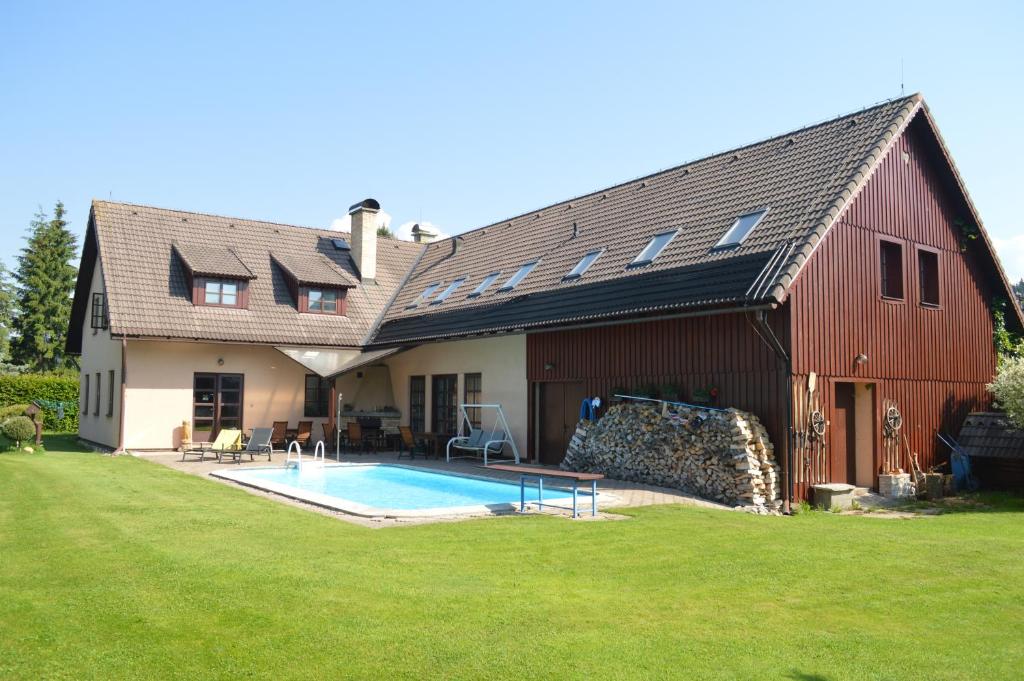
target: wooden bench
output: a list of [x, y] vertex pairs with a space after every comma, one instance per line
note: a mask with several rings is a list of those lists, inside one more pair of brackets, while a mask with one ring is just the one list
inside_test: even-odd
[[525, 483], [528, 478], [536, 479], [538, 484], [538, 507], [543, 508], [543, 483], [545, 478], [568, 480], [572, 480], [572, 488], [573, 500], [572, 515], [574, 519], [579, 517], [577, 501], [578, 501], [578, 483], [587, 481], [591, 482], [592, 516], [597, 516], [597, 481], [604, 478], [604, 474], [566, 471], [535, 466], [495, 464], [483, 467], [488, 470], [495, 470], [516, 473], [520, 474], [521, 497], [520, 512], [525, 512]]

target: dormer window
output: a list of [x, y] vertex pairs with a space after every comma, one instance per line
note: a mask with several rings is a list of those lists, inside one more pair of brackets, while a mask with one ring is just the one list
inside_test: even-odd
[[171, 245], [184, 266], [187, 284], [191, 289], [192, 305], [244, 309], [248, 307], [248, 293], [249, 283], [255, 276], [231, 248], [192, 244], [185, 245], [176, 241]]
[[299, 311], [312, 314], [335, 315], [345, 315], [345, 290], [309, 287], [302, 287], [300, 292]]
[[[357, 281], [337, 263], [321, 253], [313, 254], [304, 258], [292, 253], [271, 252], [271, 259], [280, 269], [284, 275], [289, 291], [295, 299], [297, 312], [333, 316], [343, 316], [347, 314], [346, 298], [348, 289], [353, 288], [357, 285]], [[338, 250], [344, 250], [340, 245], [334, 244]], [[333, 241], [344, 241], [339, 238]]]
[[237, 306], [238, 296], [238, 282], [226, 280], [206, 280], [205, 285], [203, 305], [221, 305], [231, 307]]
[[239, 280], [202, 277], [196, 277], [194, 286], [193, 299], [195, 305], [217, 307], [240, 308], [247, 308], [247, 282]]

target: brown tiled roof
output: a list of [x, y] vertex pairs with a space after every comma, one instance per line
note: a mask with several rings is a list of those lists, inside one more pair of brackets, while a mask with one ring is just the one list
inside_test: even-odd
[[[576, 289], [647, 274], [714, 264], [726, 269], [734, 259], [762, 253], [763, 261], [785, 244], [792, 247], [770, 272], [753, 274], [770, 276], [757, 287], [759, 298], [744, 303], [781, 302], [793, 277], [839, 212], [864, 182], [891, 142], [923, 104], [920, 95], [913, 95], [738, 149], [716, 155], [502, 221], [430, 245], [386, 314], [378, 338], [402, 339], [392, 331], [398, 323], [410, 336], [419, 336], [414, 318], [431, 325], [430, 317], [460, 310], [485, 309], [516, 298]], [[761, 208], [769, 208], [763, 220], [740, 246], [717, 251], [714, 247], [739, 215]], [[448, 282], [462, 276], [468, 280], [444, 302], [425, 310], [423, 306], [408, 310], [408, 305], [432, 282]], [[637, 269], [627, 267], [654, 235], [675, 228], [680, 232], [652, 264]], [[539, 259], [539, 265], [510, 293], [497, 292], [500, 285], [525, 262]], [[604, 249], [602, 254], [580, 279], [566, 283], [563, 279], [587, 252]], [[467, 297], [485, 276], [500, 269], [501, 275], [483, 296]], [[709, 290], [707, 300], [686, 300], [689, 307], [721, 297]], [[554, 324], [573, 320], [571, 316], [547, 321]], [[746, 290], [754, 281], [745, 281], [740, 288]]]
[[332, 287], [350, 287], [358, 285], [359, 280], [338, 268], [335, 263], [322, 254], [316, 254], [311, 257], [299, 257], [295, 252], [287, 253], [271, 251], [271, 257], [296, 283], [306, 285]]
[[959, 434], [959, 444], [970, 456], [1004, 458], [1024, 459], [1024, 431], [1013, 426], [1005, 414], [990, 412], [975, 412], [968, 415]]
[[[390, 239], [379, 239], [376, 284], [361, 284], [348, 251], [336, 250], [331, 239], [350, 236], [346, 233], [98, 200], [93, 202], [89, 230], [95, 234], [108, 296], [111, 330], [116, 335], [261, 343], [281, 345], [360, 346], [369, 331], [422, 250], [422, 245]], [[248, 310], [194, 306], [187, 287], [185, 266], [172, 251], [172, 244], [177, 244], [185, 259], [201, 270], [227, 269], [225, 253], [229, 250], [251, 276]], [[347, 291], [347, 316], [299, 314], [282, 270], [272, 264], [271, 253], [310, 280], [323, 278], [332, 285], [356, 285]], [[202, 249], [209, 247], [213, 255], [207, 258]], [[83, 250], [83, 270], [89, 250]], [[232, 269], [231, 275], [243, 273], [243, 269]], [[75, 345], [69, 335], [69, 348]]]
[[183, 244], [173, 240], [172, 248], [188, 269], [195, 275], [204, 275], [216, 277], [228, 277], [243, 280], [251, 280], [257, 277], [242, 263], [231, 249], [213, 244]]

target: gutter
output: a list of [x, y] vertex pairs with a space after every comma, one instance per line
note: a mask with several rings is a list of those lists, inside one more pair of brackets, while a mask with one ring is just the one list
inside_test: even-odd
[[123, 336], [121, 339], [121, 376], [120, 397], [119, 414], [118, 437], [118, 444], [114, 454], [121, 454], [125, 453], [125, 419], [126, 397], [126, 354], [127, 340]]
[[793, 373], [792, 358], [767, 322], [767, 312], [762, 309], [752, 315], [748, 313], [747, 317], [754, 326], [755, 332], [773, 351], [785, 370], [787, 388], [785, 425], [786, 433], [786, 451], [785, 486], [788, 492], [784, 498], [784, 514], [788, 515], [792, 513], [791, 505], [794, 497], [794, 488], [792, 471], [794, 462], [793, 457], [795, 441], [795, 432], [793, 424], [792, 402], [793, 388]]
[[519, 326], [508, 325], [475, 331], [457, 333], [449, 335], [434, 335], [411, 337], [372, 343], [366, 346], [367, 349], [383, 349], [389, 347], [400, 347], [406, 345], [418, 345], [514, 335], [593, 328], [685, 318], [692, 318], [728, 314], [738, 314], [752, 311], [774, 309], [779, 305], [773, 301], [762, 305], [738, 307], [712, 307], [701, 309], [643, 316], [631, 316], [629, 312], [622, 316], [594, 316], [592, 321], [561, 322], [525, 323]]

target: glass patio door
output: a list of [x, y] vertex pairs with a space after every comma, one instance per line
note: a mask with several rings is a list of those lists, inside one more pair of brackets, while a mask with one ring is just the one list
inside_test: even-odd
[[434, 433], [445, 435], [454, 435], [458, 426], [458, 402], [457, 375], [434, 375], [432, 379], [432, 394], [433, 418], [432, 429]]
[[197, 442], [207, 442], [213, 440], [220, 431], [225, 428], [242, 429], [243, 390], [244, 380], [241, 374], [194, 373], [193, 405], [193, 428], [192, 441]]

